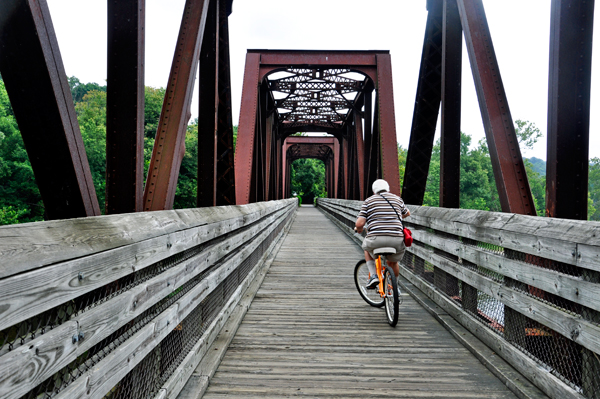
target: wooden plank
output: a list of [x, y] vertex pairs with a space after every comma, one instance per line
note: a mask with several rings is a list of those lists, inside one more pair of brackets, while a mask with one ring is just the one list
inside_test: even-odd
[[[20, 322], [125, 276], [149, 266], [163, 259], [255, 222], [266, 215], [256, 212], [246, 218], [240, 217], [165, 235], [160, 237], [87, 257], [51, 266], [8, 278], [0, 281], [0, 330]], [[229, 246], [238, 241], [242, 242], [248, 234], [244, 233], [226, 240]], [[266, 214], [277, 215], [287, 208], [282, 208]], [[227, 247], [221, 244], [218, 248]]]
[[529, 357], [525, 356], [517, 349], [498, 335], [487, 328], [483, 327], [481, 323], [466, 313], [457, 305], [423, 280], [408, 270], [401, 266], [400, 269], [401, 275], [417, 287], [435, 302], [443, 309], [491, 348], [514, 367], [528, 379], [535, 382], [535, 384], [551, 397], [556, 398], [583, 399], [583, 397], [566, 384], [550, 373], [542, 366]]
[[411, 252], [442, 269], [446, 272], [465, 282], [520, 313], [549, 327], [569, 339], [574, 341], [596, 353], [600, 353], [600, 327], [589, 322], [576, 315], [572, 315], [539, 300], [523, 292], [505, 286], [473, 271], [465, 268], [461, 265], [435, 254], [431, 251], [418, 247], [411, 247]]
[[571, 276], [524, 262], [509, 259], [503, 256], [485, 250], [481, 248], [465, 245], [457, 241], [446, 239], [425, 231], [420, 231], [418, 235], [420, 241], [447, 253], [452, 254], [495, 272], [526, 284], [535, 287], [596, 310], [600, 310], [600, 284], [584, 281], [580, 278]]
[[[276, 252], [281, 245], [281, 238], [288, 230], [293, 219], [290, 219], [277, 237], [265, 252], [257, 264], [240, 285], [216, 318], [208, 328], [204, 336], [194, 347], [191, 352], [181, 364], [168, 381], [163, 385], [162, 390], [167, 398], [176, 398], [184, 387], [201, 362], [207, 357], [214, 356], [214, 352], [220, 350], [214, 344], [218, 334], [220, 335], [223, 328], [228, 325], [231, 331], [228, 335], [233, 336], [237, 328], [230, 325], [230, 316], [235, 312], [240, 320], [247, 310], [257, 289], [264, 278], [265, 274], [273, 260], [272, 251]], [[220, 353], [225, 353], [226, 343], [221, 343]]]
[[230, 206], [164, 211], [103, 216], [5, 226], [0, 226], [0, 256], [3, 260], [0, 270], [0, 278], [52, 264], [101, 252], [175, 232], [239, 217], [245, 218], [257, 212], [262, 213], [283, 208], [296, 200], [291, 199], [239, 206]]
[[[71, 335], [59, 336], [59, 341], [51, 340], [52, 336], [45, 334], [35, 339], [30, 343], [31, 347], [39, 346], [39, 350], [46, 352], [44, 367], [34, 366], [40, 363], [40, 359], [31, 351], [25, 353], [21, 356], [8, 356], [18, 352], [12, 352], [0, 358], [0, 396], [5, 395], [9, 398], [18, 397], [56, 372], [117, 329], [149, 308], [157, 302], [234, 249], [230, 241], [226, 240], [200, 256], [189, 259], [146, 282], [94, 308], [75, 317], [71, 321], [79, 324], [79, 330], [84, 332], [86, 338], [75, 346], [69, 344]], [[244, 241], [259, 234], [255, 240], [229, 259], [184, 297], [197, 299], [198, 303], [255, 249], [268, 235], [285, 217], [279, 212], [263, 220], [252, 228], [241, 233], [240, 237]], [[178, 304], [187, 313], [196, 306], [190, 307], [181, 299]], [[61, 325], [54, 329], [55, 333], [65, 330], [69, 326]], [[201, 293], [198, 297], [190, 296], [192, 292]], [[198, 257], [203, 261], [197, 265]]]
[[[536, 217], [532, 216], [472, 210], [425, 207], [410, 205], [411, 217], [407, 222], [413, 224], [442, 231], [526, 253], [594, 270], [600, 270], [600, 222], [595, 222]], [[357, 201], [344, 205], [343, 200], [319, 199], [321, 205], [336, 210], [331, 204], [335, 204], [339, 210], [345, 206], [357, 209]], [[418, 239], [418, 231], [414, 239]]]
[[[383, 311], [367, 306], [355, 290], [352, 274], [355, 263], [363, 254], [352, 240], [340, 234], [335, 225], [314, 208], [302, 206], [298, 212], [298, 216], [219, 367], [211, 380], [203, 398], [210, 399], [225, 397], [247, 398], [252, 397], [282, 397], [302, 395], [323, 398], [360, 397], [379, 395], [386, 397], [442, 397], [515, 398], [513, 394], [465, 349], [461, 346], [408, 296], [403, 296], [399, 325], [394, 329], [387, 325]], [[337, 254], [327, 256], [328, 251]]]
[[[56, 396], [57, 399], [85, 398], [90, 399], [101, 398], [113, 387], [146, 356], [173, 330], [167, 326], [177, 326], [212, 290], [206, 287], [216, 287], [265, 239], [278, 224], [274, 223], [269, 227], [264, 229], [255, 242], [245, 248], [215, 271], [178, 301], [162, 313], [155, 319], [100, 362], [84, 376], [79, 378]], [[188, 355], [188, 361], [196, 355], [203, 355], [209, 343], [204, 335], [198, 343], [192, 353]], [[217, 334], [213, 331], [219, 323], [218, 318], [211, 325], [210, 334]], [[168, 396], [169, 392], [165, 390], [159, 394]], [[238, 290], [237, 295], [241, 295], [242, 290]], [[225, 318], [226, 311], [221, 317]]]

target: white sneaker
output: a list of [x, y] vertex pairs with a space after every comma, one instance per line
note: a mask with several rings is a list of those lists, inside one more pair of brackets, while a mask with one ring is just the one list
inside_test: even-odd
[[367, 283], [366, 288], [368, 289], [372, 289], [376, 288], [379, 283], [379, 280], [376, 275], [372, 275]]

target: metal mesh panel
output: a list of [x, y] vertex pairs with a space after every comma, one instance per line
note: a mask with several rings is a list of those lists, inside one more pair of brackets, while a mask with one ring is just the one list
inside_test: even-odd
[[[0, 357], [7, 352], [27, 343], [36, 337], [60, 325], [81, 313], [109, 300], [160, 274], [182, 262], [200, 253], [209, 245], [213, 245], [218, 240], [214, 240], [209, 243], [202, 244], [164, 259], [154, 264], [87, 293], [81, 296], [1, 331], [0, 332]], [[86, 277], [84, 275], [80, 275], [81, 280]]]

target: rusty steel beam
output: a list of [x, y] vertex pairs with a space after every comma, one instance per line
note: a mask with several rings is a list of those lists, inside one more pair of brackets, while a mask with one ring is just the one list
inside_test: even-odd
[[588, 183], [590, 99], [594, 1], [572, 0], [552, 0], [551, 14], [548, 119], [546, 192], [546, 215], [552, 217], [586, 220], [588, 204]]
[[216, 136], [217, 140], [216, 147], [216, 205], [235, 205], [235, 180], [233, 138], [233, 122], [231, 104], [230, 62], [229, 43], [229, 26], [228, 17], [231, 13], [232, 0], [219, 0], [219, 40], [217, 84], [217, 131]]
[[379, 130], [381, 150], [381, 177], [387, 181], [390, 187], [390, 192], [400, 195], [400, 184], [399, 175], [398, 152], [396, 134], [392, 75], [391, 58], [389, 54], [377, 54], [377, 71], [378, 75], [377, 84], [377, 95], [379, 106]]
[[363, 134], [362, 118], [357, 114], [355, 114], [355, 131], [357, 146], [357, 153], [356, 159], [357, 165], [358, 193], [358, 198], [354, 198], [360, 200], [365, 199], [365, 156], [365, 147], [364, 143]]
[[364, 159], [363, 163], [364, 173], [363, 195], [365, 199], [371, 195], [370, 178], [369, 172], [370, 166], [371, 144], [373, 140], [373, 121], [372, 90], [365, 95], [364, 114]]
[[209, 0], [187, 0], [184, 8], [182, 21], [162, 109], [144, 193], [144, 211], [150, 211], [172, 209], [175, 195], [178, 176], [184, 150], [187, 124], [191, 115], [190, 110], [194, 83], [207, 14]]
[[248, 50], [249, 53], [261, 53], [261, 65], [264, 67], [286, 65], [312, 65], [335, 66], [376, 66], [376, 57], [381, 51], [334, 51], [329, 50], [325, 51], [283, 50], [253, 50]]
[[108, 23], [107, 76], [106, 141], [106, 213], [111, 214], [138, 212], [142, 210], [143, 198], [144, 140], [144, 82], [145, 0], [130, 0], [126, 1], [108, 1], [107, 6]]
[[368, 177], [367, 186], [368, 196], [372, 195], [372, 183], [380, 177], [380, 147], [379, 122], [379, 105], [378, 96], [377, 94], [373, 113], [374, 115], [372, 130], [373, 133], [371, 137], [369, 160], [366, 168]]
[[4, 0], [0, 14], [0, 69], [25, 145], [44, 204], [46, 220], [63, 219], [99, 215], [100, 211], [83, 142], [59, 48], [46, 0]]
[[435, 132], [441, 100], [441, 81], [443, 25], [443, 0], [430, 0], [427, 2], [428, 8], [428, 14], [418, 81], [417, 91], [410, 135], [402, 192], [402, 196], [405, 202], [409, 204], [422, 205], [424, 197], [434, 140]]
[[459, 12], [464, 33], [481, 112], [500, 201], [503, 212], [536, 215], [535, 205], [533, 200], [509, 108], [491, 38], [482, 0], [458, 0]]
[[[236, 197], [236, 201], [238, 205], [247, 204], [251, 202], [250, 195], [252, 180], [252, 175], [254, 156], [254, 144], [256, 132], [256, 123], [258, 107], [258, 92], [259, 84], [258, 77], [260, 65], [260, 54], [248, 52], [246, 58], [246, 63], [244, 76], [238, 133], [236, 144], [235, 159]], [[287, 184], [287, 176], [284, 176], [284, 184]], [[290, 189], [286, 185], [286, 190]]]
[[216, 206], [216, 189], [217, 169], [216, 165], [217, 125], [218, 114], [217, 105], [218, 59], [220, 50], [219, 41], [219, 25], [218, 21], [219, 1], [210, 1], [200, 53], [199, 86], [198, 146], [197, 195], [197, 207], [204, 207]]
[[442, 56], [441, 91], [441, 142], [440, 165], [440, 185], [439, 206], [449, 208], [460, 208], [460, 157], [461, 137], [460, 128], [461, 106], [462, 34], [462, 28], [456, 0], [443, 0], [443, 33]]

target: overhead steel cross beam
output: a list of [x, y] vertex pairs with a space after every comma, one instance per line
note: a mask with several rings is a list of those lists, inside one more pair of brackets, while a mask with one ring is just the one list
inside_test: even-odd
[[[338, 162], [328, 170], [328, 176], [335, 176], [335, 186], [328, 187], [328, 192], [342, 198], [363, 199], [370, 182], [382, 177], [389, 181], [392, 191], [400, 193], [390, 56], [388, 51], [330, 51], [250, 50], [247, 55], [235, 161], [236, 175], [236, 198], [238, 204], [279, 198], [290, 194], [284, 189], [272, 194], [271, 186], [287, 187], [288, 174], [280, 173], [288, 168], [289, 158], [285, 160], [286, 150], [280, 158], [282, 140], [295, 132], [324, 132], [335, 136], [337, 144], [334, 149]], [[375, 117], [371, 113], [373, 109], [371, 100], [372, 90], [376, 90]]]

